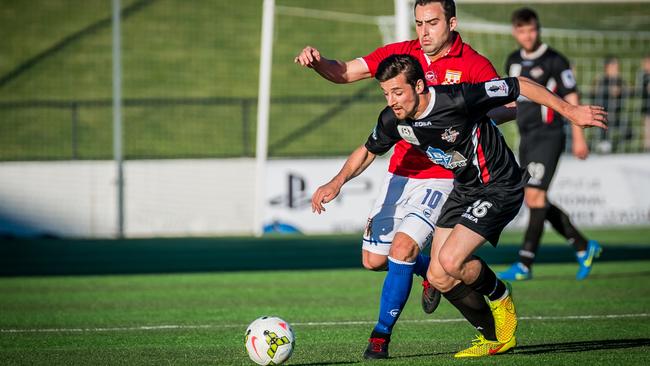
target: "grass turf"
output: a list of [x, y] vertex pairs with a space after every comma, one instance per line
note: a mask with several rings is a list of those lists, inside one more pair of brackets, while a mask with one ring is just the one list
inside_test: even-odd
[[[175, 364], [250, 365], [243, 346], [243, 336], [247, 323], [262, 315], [277, 315], [292, 323], [297, 336], [297, 346], [289, 365], [334, 365], [363, 363], [361, 355], [375, 320], [383, 274], [356, 269], [333, 270], [271, 271], [179, 274], [10, 278], [0, 278], [0, 363], [13, 365], [126, 364], [130, 365]], [[590, 278], [582, 282], [574, 281], [576, 264], [540, 264], [535, 267], [535, 280], [514, 283], [514, 294], [521, 320], [518, 332], [519, 347], [512, 353], [485, 360], [453, 360], [452, 353], [467, 346], [475, 332], [445, 300], [433, 316], [424, 315], [419, 307], [419, 285], [415, 284], [408, 304], [394, 332], [390, 360], [385, 365], [435, 365], [497, 363], [501, 365], [544, 364], [580, 365], [647, 364], [650, 360], [650, 284], [649, 261], [597, 262]], [[621, 318], [606, 318], [621, 314], [631, 314]], [[576, 315], [595, 316], [576, 320]]]

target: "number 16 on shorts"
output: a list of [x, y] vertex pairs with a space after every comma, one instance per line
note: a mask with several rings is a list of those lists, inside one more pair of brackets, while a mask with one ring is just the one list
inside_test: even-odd
[[478, 223], [478, 219], [486, 216], [489, 209], [494, 205], [490, 202], [485, 200], [476, 200], [472, 205], [467, 207], [466, 212], [461, 216], [475, 223]]

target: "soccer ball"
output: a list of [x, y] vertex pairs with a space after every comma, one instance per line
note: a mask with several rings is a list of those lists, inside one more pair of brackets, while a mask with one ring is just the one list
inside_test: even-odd
[[255, 320], [248, 326], [245, 336], [245, 341], [246, 349], [251, 360], [260, 365], [278, 365], [288, 360], [292, 353], [295, 343], [295, 336], [291, 327], [287, 322], [277, 317], [264, 316]]

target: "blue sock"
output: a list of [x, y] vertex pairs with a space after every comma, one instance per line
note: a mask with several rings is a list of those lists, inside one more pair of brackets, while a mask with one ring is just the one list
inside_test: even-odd
[[430, 256], [427, 256], [420, 253], [416, 258], [416, 261], [414, 265], [414, 268], [413, 273], [425, 279], [426, 279], [426, 275], [429, 265], [431, 259]]
[[406, 303], [411, 290], [413, 275], [414, 263], [409, 263], [400, 261], [396, 261], [388, 256], [388, 272], [385, 278], [381, 296], [379, 318], [374, 330], [383, 333], [390, 334], [398, 318]]

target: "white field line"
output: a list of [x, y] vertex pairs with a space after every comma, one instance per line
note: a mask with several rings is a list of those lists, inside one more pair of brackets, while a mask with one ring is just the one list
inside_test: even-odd
[[[21, 329], [0, 329], [0, 333], [50, 333], [83, 332], [110, 332], [133, 331], [143, 331], [199, 329], [242, 328], [246, 328], [247, 324], [215, 324], [213, 325], [162, 325], [122, 327], [74, 328], [43, 328]], [[586, 315], [548, 316], [527, 316], [519, 317], [518, 320], [531, 321], [540, 321], [590, 320], [607, 319], [634, 318], [645, 318], [650, 316], [650, 313], [639, 313], [635, 314]], [[376, 321], [334, 321], [332, 322], [296, 322], [291, 324], [295, 327], [304, 326], [336, 326], [359, 325], [373, 325]], [[446, 319], [416, 319], [412, 320], [404, 319], [398, 322], [403, 323], [442, 323], [463, 322], [467, 320], [461, 318], [450, 318]]]

